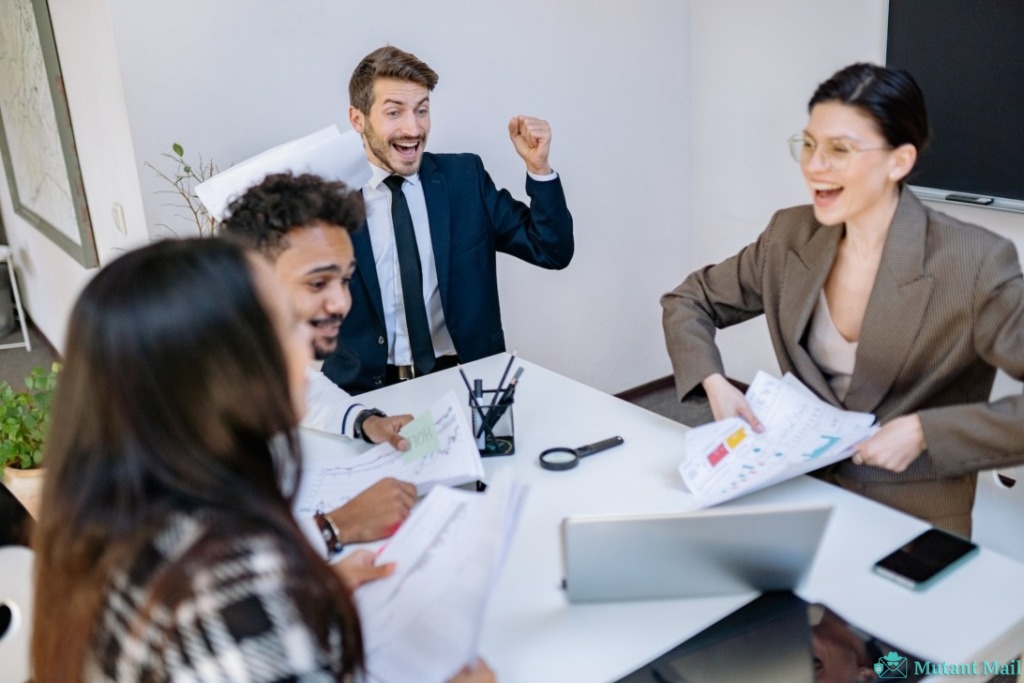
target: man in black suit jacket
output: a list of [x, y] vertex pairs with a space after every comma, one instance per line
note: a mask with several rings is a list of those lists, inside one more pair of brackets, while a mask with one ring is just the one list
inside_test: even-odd
[[[519, 115], [509, 121], [509, 135], [528, 172], [526, 187], [532, 205], [517, 201], [505, 190], [498, 190], [475, 154], [425, 154], [424, 149], [430, 126], [429, 94], [437, 83], [437, 74], [414, 56], [391, 46], [372, 51], [356, 68], [350, 82], [350, 123], [363, 137], [373, 176], [362, 189], [368, 211], [364, 229], [352, 235], [357, 265], [352, 287], [353, 309], [343, 323], [339, 348], [323, 365], [324, 374], [353, 394], [506, 350], [496, 280], [496, 252], [507, 253], [541, 267], [559, 269], [568, 265], [574, 252], [572, 221], [559, 179], [548, 163], [551, 134], [547, 121]], [[417, 291], [421, 303], [406, 296], [404, 290]]]

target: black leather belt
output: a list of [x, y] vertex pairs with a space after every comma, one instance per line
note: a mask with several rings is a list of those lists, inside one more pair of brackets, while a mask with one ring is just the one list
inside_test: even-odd
[[[413, 365], [389, 365], [386, 366], [386, 384], [390, 385], [416, 378], [424, 373], [418, 373]], [[458, 358], [454, 355], [445, 355], [436, 358], [433, 372], [454, 367], [458, 364]]]

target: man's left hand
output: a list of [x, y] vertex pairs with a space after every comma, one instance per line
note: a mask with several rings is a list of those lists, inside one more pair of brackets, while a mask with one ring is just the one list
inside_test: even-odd
[[517, 152], [524, 160], [529, 172], [539, 175], [548, 175], [553, 171], [548, 163], [551, 138], [551, 131], [548, 122], [538, 118], [526, 116], [514, 116], [509, 122], [509, 134]]
[[392, 416], [371, 416], [364, 421], [362, 427], [363, 433], [375, 444], [387, 442], [400, 451], [407, 451], [410, 447], [410, 442], [398, 433], [401, 428], [413, 420], [413, 416], [408, 414]]
[[853, 463], [859, 465], [870, 465], [896, 472], [904, 472], [927, 447], [920, 420], [917, 413], [897, 418], [887, 423], [874, 435], [857, 446], [857, 451], [852, 458]]

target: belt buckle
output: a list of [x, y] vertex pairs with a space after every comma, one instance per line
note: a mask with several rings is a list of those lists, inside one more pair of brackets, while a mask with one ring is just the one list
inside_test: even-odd
[[413, 379], [417, 376], [414, 365], [401, 365], [396, 367], [397, 375], [400, 382]]

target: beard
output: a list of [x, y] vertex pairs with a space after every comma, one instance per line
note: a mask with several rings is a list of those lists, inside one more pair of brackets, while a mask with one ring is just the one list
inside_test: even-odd
[[338, 338], [336, 337], [329, 342], [325, 340], [319, 343], [315, 339], [312, 345], [313, 349], [313, 356], [315, 360], [325, 360], [333, 354], [337, 347]]
[[[334, 353], [338, 344], [338, 339], [340, 332], [340, 326], [344, 319], [343, 315], [337, 314], [314, 319], [308, 322], [314, 329], [314, 336], [312, 342], [314, 360], [324, 360]], [[332, 325], [336, 323], [339, 327], [339, 333], [331, 337], [317, 337], [316, 332], [322, 327]]]
[[[422, 160], [422, 154], [425, 147], [426, 135], [411, 137], [394, 135], [387, 139], [379, 137], [367, 118], [363, 133], [366, 144], [370, 151], [380, 164], [392, 174], [407, 176], [417, 173]], [[398, 157], [392, 145], [398, 143], [419, 143], [415, 161], [405, 161]]]

